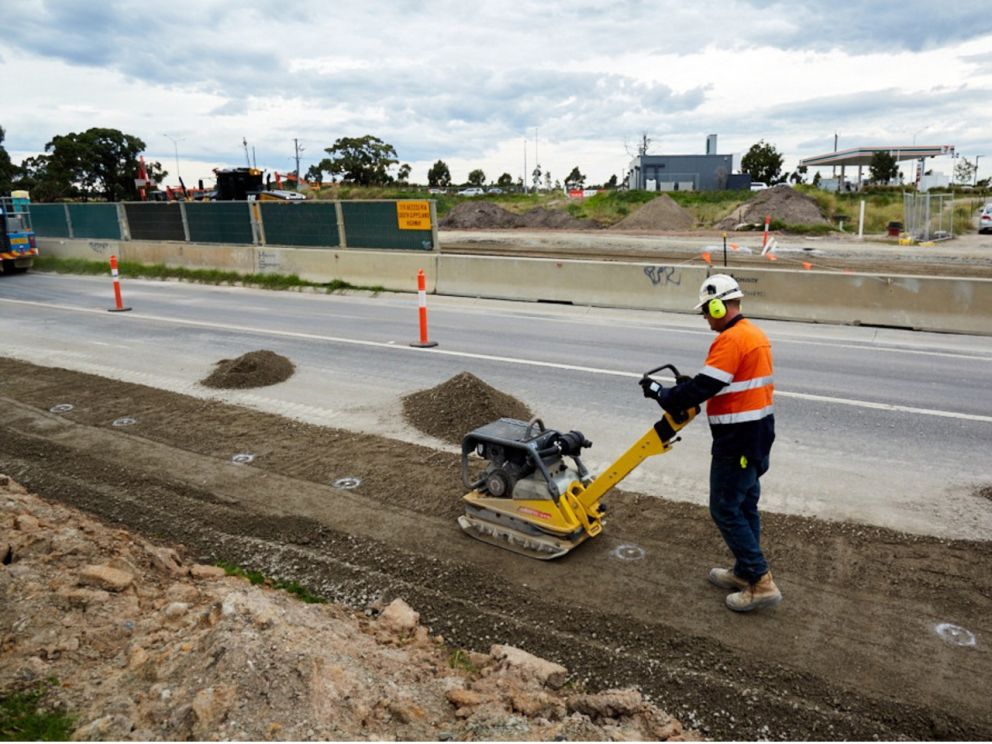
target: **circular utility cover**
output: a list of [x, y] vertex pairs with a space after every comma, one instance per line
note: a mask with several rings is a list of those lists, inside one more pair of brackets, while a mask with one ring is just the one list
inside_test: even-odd
[[638, 546], [630, 544], [623, 544], [616, 547], [611, 553], [612, 557], [622, 560], [639, 560], [644, 558], [646, 553], [644, 549]]
[[248, 464], [252, 462], [255, 458], [254, 454], [246, 453], [239, 453], [232, 456], [231, 461], [237, 464]]
[[953, 645], [972, 647], [976, 646], [977, 640], [975, 635], [970, 631], [954, 624], [946, 623], [940, 623], [935, 626], [934, 629], [938, 636], [944, 641]]
[[361, 480], [354, 477], [345, 477], [334, 481], [332, 485], [335, 488], [347, 490], [353, 489], [357, 487], [361, 484]]
[[50, 408], [50, 412], [57, 413], [66, 413], [72, 411], [74, 407], [72, 404], [65, 403], [61, 403], [54, 406]]
[[121, 418], [115, 419], [112, 423], [113, 426], [118, 427], [129, 426], [137, 423], [137, 419], [129, 417], [123, 417]]

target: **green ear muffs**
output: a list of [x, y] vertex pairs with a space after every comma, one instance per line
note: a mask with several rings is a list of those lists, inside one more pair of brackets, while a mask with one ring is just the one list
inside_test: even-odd
[[708, 302], [707, 307], [708, 314], [715, 319], [720, 319], [726, 316], [727, 310], [725, 303], [720, 299], [713, 299]]

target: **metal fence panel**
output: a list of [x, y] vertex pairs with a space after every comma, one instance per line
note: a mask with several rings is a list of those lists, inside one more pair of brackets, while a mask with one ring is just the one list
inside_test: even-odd
[[125, 203], [125, 211], [131, 238], [137, 240], [157, 240], [182, 241], [186, 239], [182, 216], [179, 203], [174, 202], [156, 203], [151, 202], [145, 203]]
[[66, 238], [70, 237], [69, 228], [66, 218], [65, 204], [39, 204], [35, 203], [30, 206], [32, 225], [37, 236], [44, 237], [51, 237]]
[[96, 204], [68, 204], [68, 209], [74, 238], [91, 238], [119, 240], [122, 236], [118, 218], [117, 207], [116, 203], [100, 203]]
[[336, 247], [340, 245], [335, 203], [331, 202], [259, 202], [265, 235], [265, 243], [272, 245], [290, 245]]
[[357, 248], [386, 248], [430, 251], [433, 247], [433, 236], [431, 230], [402, 230], [398, 228], [397, 205], [396, 201], [377, 202], [357, 202], [341, 201], [347, 246]]
[[937, 194], [904, 192], [904, 231], [916, 241], [933, 241], [954, 238], [954, 194]]
[[191, 242], [201, 242], [235, 244], [250, 244], [254, 243], [248, 202], [205, 202], [203, 203], [189, 203], [185, 205], [190, 238]]

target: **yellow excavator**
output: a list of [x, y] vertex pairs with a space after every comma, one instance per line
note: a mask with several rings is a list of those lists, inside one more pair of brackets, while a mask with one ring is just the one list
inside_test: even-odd
[[[601, 502], [604, 495], [648, 457], [667, 453], [680, 438], [676, 436], [700, 411], [695, 407], [687, 411], [673, 413], [665, 412], [662, 418], [601, 474], [593, 477], [581, 460], [581, 450], [593, 446], [580, 431], [563, 432], [545, 428], [543, 422], [536, 418], [528, 422], [504, 417], [467, 433], [462, 442], [461, 470], [463, 482], [469, 490], [464, 497], [465, 513], [457, 519], [460, 527], [471, 536], [484, 542], [544, 561], [561, 557], [588, 539], [602, 533], [605, 507]], [[673, 365], [667, 364], [643, 374], [642, 382], [657, 384], [650, 376], [669, 368], [679, 382], [685, 379]], [[470, 475], [471, 465], [478, 462], [473, 454], [486, 463], [481, 473]]]

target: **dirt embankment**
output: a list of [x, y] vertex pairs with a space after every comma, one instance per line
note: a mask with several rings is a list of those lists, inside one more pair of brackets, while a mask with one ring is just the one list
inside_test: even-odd
[[566, 211], [537, 207], [519, 214], [511, 212], [491, 202], [481, 201], [471, 201], [458, 204], [440, 221], [439, 226], [448, 229], [493, 229], [526, 228], [579, 229], [594, 229], [600, 227], [595, 221], [572, 217]]
[[667, 195], [662, 195], [642, 205], [631, 214], [615, 224], [611, 229], [626, 230], [686, 230], [695, 226], [695, 221], [691, 214], [680, 206]]
[[419, 615], [400, 598], [358, 614], [332, 604], [306, 604], [284, 591], [225, 574], [223, 569], [191, 562], [178, 550], [105, 525], [79, 511], [41, 499], [0, 474], [0, 699], [23, 690], [46, 689], [42, 708], [74, 717], [74, 740], [474, 740], [681, 740], [697, 738], [633, 689], [588, 693], [564, 686], [569, 670], [510, 646], [494, 645], [485, 653], [452, 650], [419, 623]]

